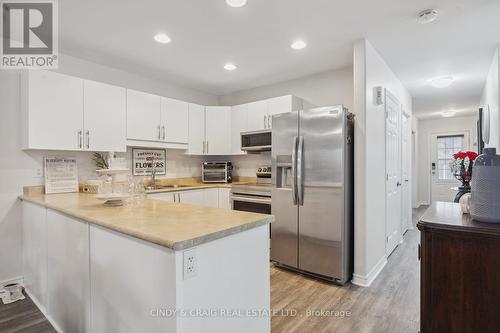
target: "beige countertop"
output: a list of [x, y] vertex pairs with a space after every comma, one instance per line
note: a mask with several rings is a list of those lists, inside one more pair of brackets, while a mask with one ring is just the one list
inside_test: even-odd
[[159, 193], [168, 192], [176, 192], [181, 191], [201, 189], [208, 188], [231, 188], [232, 185], [252, 185], [256, 183], [256, 180], [253, 178], [248, 178], [228, 183], [204, 183], [195, 180], [191, 181], [184, 180], [180, 181], [164, 180], [158, 180], [157, 183], [159, 186], [172, 185], [175, 187], [165, 188], [161, 188], [150, 190], [146, 190], [147, 194]]
[[[139, 203], [116, 207], [110, 207], [104, 206], [102, 201], [97, 200], [94, 194], [79, 193], [53, 194], [46, 195], [27, 190], [19, 199], [40, 205], [82, 220], [144, 240], [176, 250], [180, 250], [188, 248], [273, 222], [275, 217], [268, 215], [206, 207], [195, 205], [175, 203], [146, 199]], [[218, 183], [210, 187], [221, 187]], [[193, 186], [193, 188], [201, 188], [201, 186]]]

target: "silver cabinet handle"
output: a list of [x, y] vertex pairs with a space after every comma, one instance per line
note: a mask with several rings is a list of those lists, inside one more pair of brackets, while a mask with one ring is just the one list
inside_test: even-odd
[[81, 150], [82, 146], [82, 132], [81, 130], [77, 132], [78, 140], [78, 148], [80, 148]]
[[161, 140], [161, 133], [160, 129], [161, 127], [159, 124], [157, 127], [157, 134], [158, 140]]
[[180, 193], [177, 193], [178, 197], [178, 202], [181, 203], [181, 200]]
[[264, 115], [264, 128], [267, 128], [267, 115]]
[[268, 126], [269, 130], [271, 127], [271, 123], [272, 119], [271, 120], [271, 115], [268, 115]]
[[206, 151], [205, 146], [205, 141], [203, 141], [203, 153], [204, 155]]
[[175, 194], [177, 193], [173, 193], [173, 202], [176, 203], [176, 197]]
[[303, 200], [303, 152], [304, 140], [303, 136], [300, 136], [297, 151], [297, 177], [298, 203], [303, 206], [304, 201]]
[[292, 186], [292, 191], [293, 205], [297, 205], [298, 201], [297, 196], [297, 187], [296, 162], [296, 158], [297, 142], [298, 138], [296, 135], [293, 139], [292, 153], [291, 160], [292, 158], [291, 169], [293, 183]]
[[208, 155], [209, 151], [209, 142], [207, 139], [206, 144], [206, 152]]
[[165, 140], [166, 140], [166, 130], [165, 126], [162, 126], [162, 139]]
[[90, 149], [90, 132], [88, 129], [86, 132], [86, 136], [87, 140], [86, 147], [88, 149]]

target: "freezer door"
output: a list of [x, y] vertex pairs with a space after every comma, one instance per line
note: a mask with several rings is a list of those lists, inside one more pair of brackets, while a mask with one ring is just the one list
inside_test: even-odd
[[301, 114], [299, 121], [299, 140], [297, 170], [298, 175], [299, 219], [299, 269], [332, 278], [342, 279], [343, 236], [343, 207], [344, 165], [343, 160], [344, 138], [344, 112], [342, 106], [304, 110]]
[[271, 260], [292, 267], [297, 268], [298, 262], [298, 208], [297, 203], [295, 175], [296, 171], [296, 151], [298, 139], [298, 112], [291, 112], [273, 116], [272, 143], [272, 150], [271, 154], [272, 166], [272, 203], [271, 207], [272, 213], [275, 217], [275, 221], [271, 225]]

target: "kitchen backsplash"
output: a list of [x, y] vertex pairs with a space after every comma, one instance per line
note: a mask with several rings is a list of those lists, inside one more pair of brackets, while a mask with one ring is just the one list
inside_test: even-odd
[[[233, 162], [234, 168], [234, 176], [249, 177], [255, 177], [255, 171], [257, 166], [264, 165], [270, 165], [271, 160], [271, 156], [269, 152], [259, 154], [255, 154], [234, 156], [200, 156], [186, 155], [183, 150], [167, 149], [167, 167], [166, 175], [158, 175], [157, 178], [178, 178], [201, 177], [201, 165], [203, 161], [228, 160]], [[77, 161], [79, 177], [79, 181], [84, 181], [97, 178], [95, 171], [96, 168], [92, 159], [92, 152], [73, 152], [51, 151], [25, 151], [43, 171], [43, 158], [46, 156], [56, 156], [75, 157]], [[128, 148], [127, 153], [116, 153], [117, 157], [125, 157], [131, 169], [132, 148]], [[43, 178], [38, 178], [37, 183], [43, 184]]]

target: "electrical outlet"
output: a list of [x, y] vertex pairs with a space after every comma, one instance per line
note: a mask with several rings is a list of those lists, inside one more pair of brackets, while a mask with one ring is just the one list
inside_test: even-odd
[[183, 254], [183, 278], [184, 280], [192, 278], [196, 276], [197, 274], [197, 264], [196, 253], [195, 249], [189, 249], [191, 250], [184, 251]]
[[38, 178], [42, 178], [43, 176], [43, 172], [42, 168], [36, 168], [35, 171], [35, 177]]

